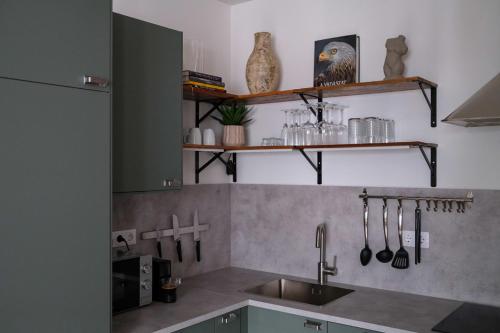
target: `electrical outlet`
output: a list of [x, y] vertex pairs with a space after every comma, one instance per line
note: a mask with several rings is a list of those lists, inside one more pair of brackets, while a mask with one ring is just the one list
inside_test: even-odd
[[[403, 233], [403, 245], [407, 247], [415, 247], [415, 233], [414, 231], [410, 231], [404, 230]], [[421, 241], [420, 239], [421, 248], [429, 248], [430, 244], [429, 232], [421, 232]]]
[[121, 242], [121, 243], [117, 241], [117, 237], [120, 235], [124, 236], [123, 237], [127, 242], [129, 246], [132, 245], [136, 244], [136, 229], [128, 229], [130, 230], [126, 230], [116, 231], [112, 232], [112, 247], [121, 247], [125, 246], [125, 243]]

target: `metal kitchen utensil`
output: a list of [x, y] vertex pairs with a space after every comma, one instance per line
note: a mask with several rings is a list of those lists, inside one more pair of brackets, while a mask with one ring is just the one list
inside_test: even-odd
[[417, 206], [415, 210], [415, 264], [417, 265], [421, 260], [421, 212], [420, 208], [419, 201], [417, 201]]
[[403, 239], [402, 235], [403, 231], [403, 209], [401, 200], [399, 200], [397, 209], [398, 221], [398, 234], [399, 238], [400, 248], [395, 254], [394, 258], [391, 265], [393, 268], [402, 269], [407, 269], [409, 266], [409, 256], [408, 252], [404, 249], [403, 244]]
[[176, 246], [178, 257], [179, 262], [182, 262], [182, 248], [180, 235], [180, 231], [178, 219], [176, 215], [174, 215], [176, 214], [172, 215], [173, 223], [173, 235], [174, 239], [176, 242]]
[[200, 234], [200, 228], [199, 223], [198, 210], [196, 209], [195, 211], [193, 225], [194, 233], [193, 231], [195, 246], [196, 254], [196, 258], [199, 263], [201, 260], [201, 253]]
[[363, 211], [364, 234], [365, 242], [365, 246], [362, 250], [360, 254], [360, 260], [362, 265], [365, 266], [368, 264], [371, 259], [372, 255], [372, 252], [368, 244], [368, 212], [369, 214], [368, 201], [366, 200], [365, 199]]
[[376, 256], [379, 261], [383, 263], [387, 263], [391, 261], [393, 257], [393, 253], [390, 249], [388, 243], [388, 212], [387, 199], [383, 199], [383, 224], [385, 243], [386, 246], [385, 249], [377, 253]]

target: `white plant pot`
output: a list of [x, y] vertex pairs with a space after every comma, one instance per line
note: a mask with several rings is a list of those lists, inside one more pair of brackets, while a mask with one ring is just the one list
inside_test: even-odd
[[228, 146], [241, 146], [245, 145], [245, 133], [244, 128], [243, 126], [231, 125], [225, 125], [223, 129], [223, 145]]

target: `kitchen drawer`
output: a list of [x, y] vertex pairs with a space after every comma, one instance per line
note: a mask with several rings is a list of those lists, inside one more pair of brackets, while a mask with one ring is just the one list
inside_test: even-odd
[[248, 333], [298, 333], [323, 332], [327, 332], [327, 322], [319, 320], [306, 318], [305, 317], [293, 315], [276, 311], [263, 309], [254, 307], [248, 307]]

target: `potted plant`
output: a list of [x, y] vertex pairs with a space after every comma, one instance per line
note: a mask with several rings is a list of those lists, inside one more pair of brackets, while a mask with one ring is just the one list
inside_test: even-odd
[[250, 123], [253, 119], [249, 118], [251, 110], [253, 109], [243, 104], [234, 104], [230, 105], [223, 105], [218, 108], [221, 117], [210, 116], [223, 125], [223, 138], [222, 143], [226, 146], [241, 146], [245, 145], [245, 137], [244, 126]]

